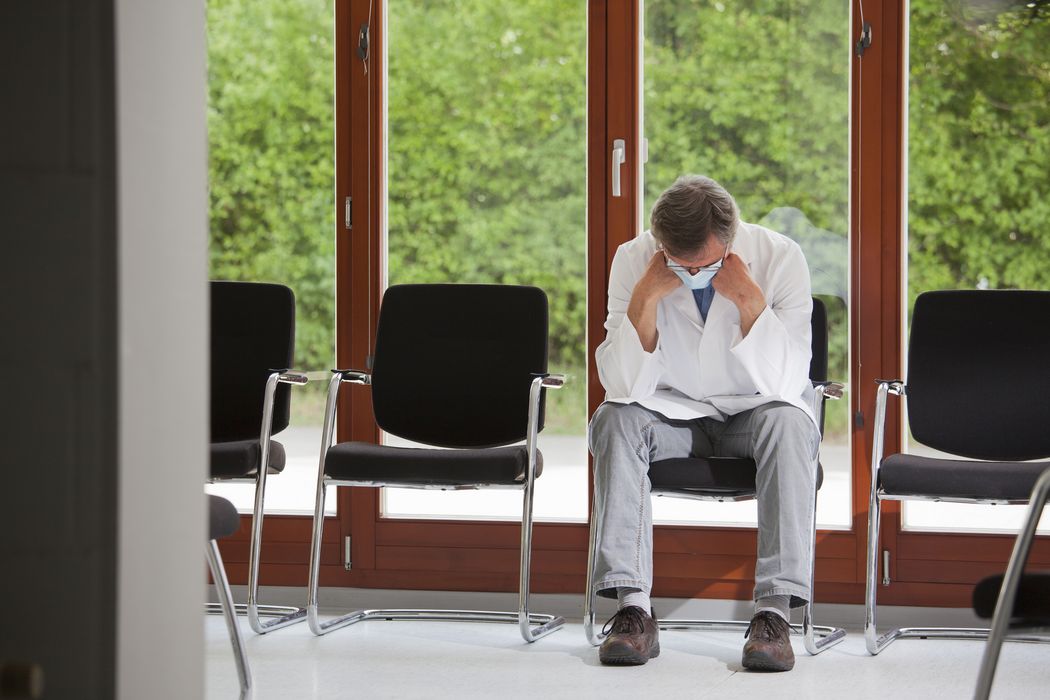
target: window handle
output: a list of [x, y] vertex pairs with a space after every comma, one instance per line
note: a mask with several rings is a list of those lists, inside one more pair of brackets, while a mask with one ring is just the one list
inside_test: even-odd
[[621, 197], [621, 166], [625, 163], [626, 151], [624, 139], [617, 139], [613, 141], [612, 158], [612, 196], [617, 197]]

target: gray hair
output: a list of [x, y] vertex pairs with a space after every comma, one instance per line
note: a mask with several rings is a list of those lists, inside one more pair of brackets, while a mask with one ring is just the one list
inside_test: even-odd
[[713, 235], [724, 244], [729, 245], [734, 238], [739, 220], [738, 208], [733, 198], [724, 187], [711, 178], [700, 175], [685, 175], [678, 178], [675, 183], [661, 194], [653, 206], [650, 219], [652, 234], [671, 255], [685, 257], [695, 254], [705, 246], [709, 237]]

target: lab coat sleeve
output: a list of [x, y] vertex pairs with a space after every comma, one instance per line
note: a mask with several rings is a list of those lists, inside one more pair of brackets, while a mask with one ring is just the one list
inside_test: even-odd
[[809, 383], [809, 367], [811, 355], [811, 323], [812, 303], [810, 278], [807, 263], [798, 245], [788, 246], [770, 276], [770, 283], [765, 290], [767, 305], [753, 325], [747, 336], [743, 338], [739, 324], [735, 330], [736, 335], [731, 351], [747, 371], [761, 394], [765, 396], [796, 397], [805, 390]]
[[610, 274], [608, 313], [605, 325], [606, 337], [596, 350], [596, 362], [601, 382], [610, 400], [641, 400], [654, 394], [663, 369], [659, 338], [653, 353], [645, 352], [635, 327], [626, 315], [633, 288], [644, 272], [644, 266], [633, 265], [630, 259], [630, 252], [621, 247], [614, 257]]

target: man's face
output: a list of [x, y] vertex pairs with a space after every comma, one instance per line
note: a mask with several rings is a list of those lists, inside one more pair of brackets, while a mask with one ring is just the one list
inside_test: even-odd
[[703, 268], [708, 268], [721, 262], [729, 247], [712, 235], [707, 240], [705, 246], [695, 253], [685, 257], [673, 256], [664, 249], [664, 254], [670, 265], [681, 267], [691, 275], [695, 275]]

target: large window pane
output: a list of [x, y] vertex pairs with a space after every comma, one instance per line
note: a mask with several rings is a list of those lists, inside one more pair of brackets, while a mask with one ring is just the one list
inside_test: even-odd
[[[585, 214], [586, 4], [580, 0], [470, 1], [392, 0], [388, 5], [387, 283], [496, 283], [536, 285], [546, 291], [550, 304], [550, 370], [574, 376], [565, 389], [547, 394], [547, 426], [538, 443], [544, 456], [544, 472], [537, 485], [535, 512], [538, 519], [585, 520], [587, 507], [586, 388], [586, 227]], [[389, 517], [521, 518], [521, 491], [434, 492], [384, 488], [383, 514]], [[407, 444], [390, 435], [385, 444]]]
[[[683, 173], [703, 173], [721, 182], [737, 199], [743, 219], [778, 231], [799, 242], [809, 263], [814, 294], [822, 296], [830, 315], [830, 379], [848, 380], [848, 293], [850, 5], [842, 0], [711, 2], [707, 0], [646, 0], [644, 18], [644, 118], [649, 157], [644, 174], [644, 227], [648, 228], [648, 213], [658, 194]], [[849, 399], [829, 403], [821, 459], [826, 474], [818, 504], [818, 524], [822, 527], [849, 527], [851, 523]], [[654, 501], [654, 518], [664, 522], [755, 524], [756, 503], [714, 504], [661, 498]]]
[[[210, 225], [210, 278], [215, 279], [282, 283], [292, 288], [296, 298], [295, 368], [321, 371], [334, 366], [334, 287], [333, 0], [209, 0], [207, 4]], [[287, 463], [284, 472], [267, 481], [267, 512], [312, 513], [326, 381], [292, 389], [291, 425], [274, 438], [286, 447]], [[218, 484], [208, 488], [231, 499], [241, 512], [252, 510], [254, 485]], [[334, 512], [335, 498], [328, 498], [329, 512]]]
[[[912, 0], [909, 19], [907, 282], [908, 319], [916, 297], [923, 291], [939, 289], [1050, 289], [1050, 174], [1050, 8], [1045, 1], [977, 3], [954, 0]], [[1021, 526], [1025, 507], [905, 502], [904, 527], [911, 529], [963, 531], [1009, 531]], [[939, 454], [911, 440], [908, 451], [931, 455]], [[1050, 520], [1044, 518], [1042, 531], [1050, 531]]]

